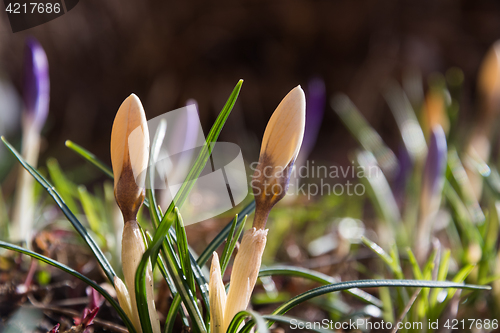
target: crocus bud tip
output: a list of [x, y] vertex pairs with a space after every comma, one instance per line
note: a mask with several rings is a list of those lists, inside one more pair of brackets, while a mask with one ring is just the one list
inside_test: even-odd
[[146, 117], [141, 103], [139, 99], [135, 94], [131, 94], [121, 105], [116, 115], [113, 125], [111, 139], [111, 158], [114, 177], [115, 196], [118, 204], [124, 215], [126, 221], [134, 219], [138, 209], [142, 203], [144, 196], [143, 176], [146, 169], [149, 153], [149, 136]]
[[285, 196], [287, 190], [292, 169], [302, 144], [305, 128], [306, 101], [304, 92], [299, 85], [290, 91], [282, 100], [274, 112], [269, 121], [264, 134], [258, 165], [254, 174], [252, 185], [257, 206], [255, 215], [254, 226], [262, 229], [265, 225], [269, 211], [274, 205]]

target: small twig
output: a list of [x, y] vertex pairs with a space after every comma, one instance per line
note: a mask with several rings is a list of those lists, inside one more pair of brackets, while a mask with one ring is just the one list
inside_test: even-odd
[[423, 288], [418, 288], [414, 293], [406, 306], [398, 319], [398, 320], [395, 326], [391, 332], [391, 333], [395, 333], [398, 331], [398, 327], [401, 322], [402, 324], [402, 322], [413, 305], [422, 289]]
[[81, 297], [79, 298], [74, 298], [57, 301], [51, 303], [52, 306], [69, 306], [80, 305], [84, 305], [88, 304], [89, 300], [88, 297]]

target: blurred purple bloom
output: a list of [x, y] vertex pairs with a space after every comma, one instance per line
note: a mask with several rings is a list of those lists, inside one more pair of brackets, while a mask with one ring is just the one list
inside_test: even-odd
[[445, 133], [441, 126], [438, 125], [433, 127], [430, 140], [427, 158], [424, 171], [424, 187], [430, 200], [438, 194], [443, 183], [447, 160], [447, 145]]
[[183, 151], [190, 149], [194, 146], [196, 142], [198, 134], [197, 129], [197, 124], [199, 123], [198, 112], [198, 102], [194, 99], [190, 99], [186, 102], [186, 106], [194, 105], [196, 111], [196, 115], [194, 112], [190, 112], [186, 113], [186, 122], [185, 120], [186, 125], [185, 132], [186, 130]]
[[326, 94], [324, 81], [319, 78], [314, 78], [309, 81], [306, 93], [306, 120], [304, 137], [299, 155], [299, 164], [302, 164], [308, 157], [316, 142], [318, 134], [323, 118], [326, 99]]
[[34, 126], [39, 129], [44, 125], [48, 113], [50, 85], [49, 82], [49, 76], [48, 61], [45, 52], [37, 40], [33, 38], [27, 38], [24, 61], [23, 86], [23, 98], [27, 114], [31, 119]]
[[394, 181], [394, 195], [401, 209], [404, 202], [404, 196], [408, 179], [411, 173], [413, 166], [412, 160], [405, 145], [400, 145], [398, 153], [399, 171]]

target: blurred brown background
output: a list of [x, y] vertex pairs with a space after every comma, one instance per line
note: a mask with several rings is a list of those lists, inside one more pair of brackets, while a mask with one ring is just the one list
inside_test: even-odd
[[[473, 115], [475, 79], [480, 62], [487, 49], [500, 35], [500, 1], [486, 0], [437, 0], [403, 1], [389, 0], [369, 1], [363, 0], [243, 1], [156, 1], [81, 0], [74, 9], [56, 20], [12, 35], [4, 11], [1, 15], [0, 50], [0, 77], [10, 81], [20, 91], [22, 60], [25, 37], [34, 35], [45, 48], [50, 64], [51, 90], [50, 114], [44, 131], [46, 139], [41, 158], [56, 156], [65, 167], [81, 163], [81, 159], [64, 148], [64, 141], [69, 138], [94, 152], [104, 161], [109, 162], [109, 138], [114, 115], [123, 99], [133, 91], [142, 99], [148, 118], [183, 106], [189, 98], [197, 99], [202, 123], [206, 133], [239, 78], [244, 78], [245, 82], [237, 104], [223, 132], [222, 138], [239, 144], [249, 152], [244, 157], [250, 161], [256, 158], [258, 144], [268, 118], [283, 96], [297, 84], [307, 85], [309, 78], [320, 77], [325, 81], [328, 97], [338, 91], [346, 92], [390, 144], [398, 139], [394, 123], [380, 92], [389, 79], [400, 79], [406, 69], [419, 69], [425, 79], [432, 72], [443, 72], [454, 66], [461, 68], [466, 76], [461, 112]], [[327, 160], [342, 156], [355, 144], [328, 104], [314, 155]], [[19, 136], [19, 131], [11, 128], [9, 138]]]

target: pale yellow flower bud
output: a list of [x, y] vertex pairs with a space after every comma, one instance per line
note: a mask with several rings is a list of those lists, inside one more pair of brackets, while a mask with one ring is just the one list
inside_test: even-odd
[[305, 112], [306, 102], [304, 92], [299, 85], [288, 93], [280, 103], [274, 112], [269, 121], [264, 134], [260, 154], [261, 158], [267, 156], [269, 163], [276, 167], [286, 168], [291, 161], [295, 160], [301, 146], [303, 138], [305, 126]]
[[138, 210], [142, 204], [144, 199], [144, 179], [142, 179], [147, 166], [149, 153], [149, 134], [145, 114], [141, 103], [139, 99], [135, 94], [131, 94], [121, 105], [116, 115], [113, 125], [111, 137], [111, 159], [114, 177], [114, 187], [116, 200], [124, 216], [124, 221], [135, 220]]
[[482, 122], [489, 120], [498, 112], [498, 105], [500, 102], [500, 41], [495, 42], [486, 55], [481, 65], [478, 77], [478, 89], [482, 99], [483, 117]]
[[285, 196], [293, 166], [301, 146], [304, 134], [305, 126], [305, 109], [306, 105], [305, 94], [299, 85], [289, 92], [281, 102], [271, 117], [265, 131], [262, 144], [258, 165], [253, 176], [252, 185], [256, 203], [256, 211], [255, 215], [254, 226], [263, 230], [265, 226], [269, 212], [274, 205]]
[[[116, 201], [122, 212], [125, 222], [122, 239], [122, 265], [126, 286], [128, 290], [131, 306], [132, 320], [137, 331], [142, 332], [137, 306], [135, 290], [135, 277], [137, 268], [146, 249], [142, 235], [136, 220], [137, 213], [144, 200], [144, 181], [143, 176], [147, 167], [149, 152], [149, 136], [146, 118], [141, 102], [136, 95], [131, 94], [121, 105], [116, 115], [113, 125], [111, 137], [111, 156], [114, 178], [114, 189]], [[154, 333], [160, 333], [160, 326], [154, 303], [154, 295], [151, 263], [146, 269], [146, 282], [147, 304]]]
[[[140, 322], [137, 307], [135, 288], [135, 277], [138, 266], [146, 249], [137, 221], [133, 220], [125, 223], [123, 232], [122, 245], [122, 266], [126, 285], [130, 295], [132, 311], [134, 320]], [[146, 288], [148, 304], [148, 308], [154, 333], [160, 333], [160, 327], [154, 301], [154, 294], [152, 272], [151, 264], [149, 262], [146, 272]], [[137, 331], [142, 331], [141, 329], [136, 327]]]
[[209, 293], [210, 315], [210, 333], [223, 333], [224, 325], [224, 313], [226, 305], [226, 294], [221, 274], [220, 264], [218, 256], [215, 251], [213, 254], [210, 272]]
[[224, 316], [224, 328], [223, 332], [226, 332], [232, 319], [238, 312], [246, 309], [248, 305], [257, 279], [261, 264], [261, 260], [266, 244], [268, 230], [252, 228], [244, 233], [237, 255], [236, 255], [232, 270], [229, 289]]
[[132, 322], [135, 327], [140, 327], [140, 322], [136, 322], [136, 319], [133, 314], [131, 303], [130, 296], [126, 287], [122, 280], [116, 276], [114, 278], [114, 283], [117, 296], [119, 304], [127, 316]]

